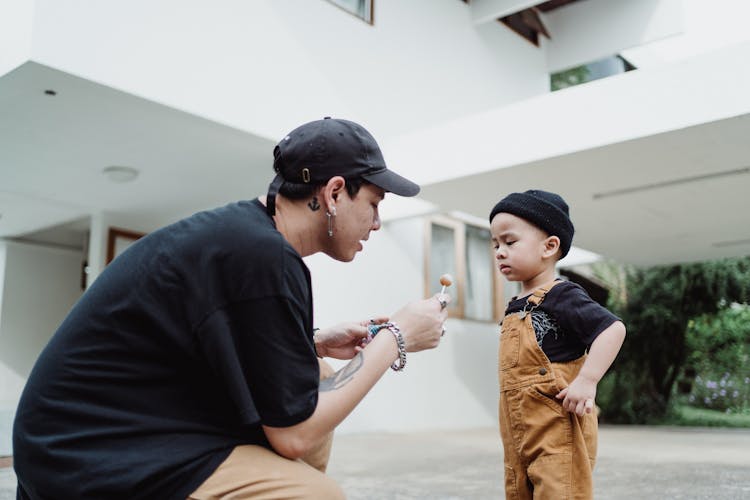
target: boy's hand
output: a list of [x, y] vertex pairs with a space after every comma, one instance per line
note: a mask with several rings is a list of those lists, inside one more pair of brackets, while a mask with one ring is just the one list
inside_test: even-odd
[[580, 375], [575, 378], [571, 384], [556, 395], [556, 399], [563, 399], [562, 404], [563, 408], [569, 412], [573, 412], [580, 416], [593, 411], [597, 385], [598, 384], [594, 381]]

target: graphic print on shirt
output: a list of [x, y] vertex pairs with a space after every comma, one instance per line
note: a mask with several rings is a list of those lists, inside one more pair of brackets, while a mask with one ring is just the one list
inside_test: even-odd
[[560, 333], [560, 329], [555, 319], [543, 310], [536, 310], [531, 313], [532, 324], [538, 345], [541, 347], [545, 336], [549, 334], [553, 334], [556, 341]]

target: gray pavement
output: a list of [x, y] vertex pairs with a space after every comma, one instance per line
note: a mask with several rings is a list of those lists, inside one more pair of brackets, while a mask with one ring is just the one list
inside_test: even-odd
[[[502, 483], [502, 454], [498, 432], [494, 429], [457, 432], [430, 432], [410, 434], [362, 434], [337, 437], [328, 473], [339, 481], [350, 500], [462, 499], [483, 500], [503, 498]], [[601, 426], [598, 459], [595, 473], [595, 498], [599, 500], [650, 499], [750, 499], [750, 430], [660, 427]]]
[[[485, 500], [502, 498], [502, 454], [496, 429], [443, 431], [402, 434], [379, 433], [339, 435], [336, 439], [328, 473], [340, 483], [350, 500], [406, 500], [417, 499], [456, 500], [460, 499]], [[643, 499], [682, 499], [687, 500], [710, 499], [750, 499], [750, 430], [662, 427], [601, 426], [598, 461], [595, 473], [595, 499], [600, 500]], [[0, 500], [14, 500], [15, 485], [12, 469], [0, 469]]]

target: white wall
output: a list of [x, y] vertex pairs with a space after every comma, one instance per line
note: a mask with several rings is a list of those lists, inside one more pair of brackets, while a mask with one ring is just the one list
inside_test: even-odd
[[2, 304], [4, 288], [4, 281], [6, 262], [7, 251], [6, 244], [5, 240], [0, 239], [0, 323], [2, 320]]
[[11, 454], [11, 429], [13, 417], [24, 383], [38, 355], [74, 303], [81, 296], [80, 279], [81, 256], [79, 252], [8, 241], [0, 241], [0, 256], [5, 253], [5, 264], [0, 271], [0, 277], [3, 273], [0, 319], [0, 455]]
[[402, 173], [421, 183], [434, 183], [562, 155], [742, 115], [750, 112], [750, 70], [746, 64], [750, 53], [750, 42], [745, 42], [662, 67], [633, 71], [495, 108], [417, 132], [403, 135], [388, 143], [391, 164], [406, 166]]
[[679, 34], [684, 30], [682, 0], [588, 0], [554, 10], [544, 15], [543, 21], [551, 36], [551, 40], [541, 39], [546, 53], [548, 69], [550, 73], [591, 62], [617, 54], [623, 50]]
[[375, 3], [375, 26], [370, 26], [326, 1], [272, 0], [219, 0], [212, 2], [193, 0], [70, 1], [36, 0], [32, 57], [34, 61], [267, 138], [281, 138], [292, 124], [326, 116], [354, 117], [368, 126], [376, 137], [391, 135], [470, 112], [547, 91], [545, 54], [498, 23], [474, 26], [468, 6], [456, 0], [381, 0]]
[[[407, 431], [414, 430], [483, 427], [494, 426], [497, 421], [497, 368], [498, 328], [496, 324], [454, 320], [448, 320], [446, 335], [437, 349], [408, 355], [406, 369], [400, 373], [389, 371], [350, 416], [339, 427], [338, 432]], [[423, 294], [423, 252], [424, 222], [420, 217], [388, 222], [380, 231], [371, 234], [363, 252], [350, 263], [338, 263], [326, 256], [316, 255], [306, 259], [312, 273], [315, 304], [315, 320], [318, 327], [350, 320], [365, 320], [375, 316], [391, 314], [409, 301], [421, 299]], [[330, 363], [338, 368], [345, 363], [334, 361]], [[435, 292], [439, 291], [439, 285], [435, 283]]]
[[681, 34], [623, 51], [623, 56], [639, 68], [660, 67], [673, 62], [705, 53], [724, 47], [741, 43], [750, 39], [750, 33], [746, 28], [746, 21], [750, 15], [750, 3], [745, 0], [712, 0], [708, 3], [704, 0], [682, 0], [684, 29]]
[[0, 0], [0, 77], [27, 61], [31, 56], [33, 18], [35, 4], [34, 0]]

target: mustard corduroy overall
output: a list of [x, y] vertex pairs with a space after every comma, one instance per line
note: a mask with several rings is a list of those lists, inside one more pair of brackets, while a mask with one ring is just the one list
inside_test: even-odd
[[564, 410], [561, 403], [555, 396], [575, 378], [584, 362], [585, 355], [571, 362], [551, 363], [538, 344], [531, 320], [531, 312], [539, 306], [555, 282], [535, 290], [529, 297], [523, 311], [505, 315], [501, 329], [499, 359], [499, 422], [504, 451], [505, 490], [507, 499], [536, 499], [553, 500], [593, 498], [592, 475], [596, 454], [597, 438], [597, 418], [594, 412], [580, 416]]

